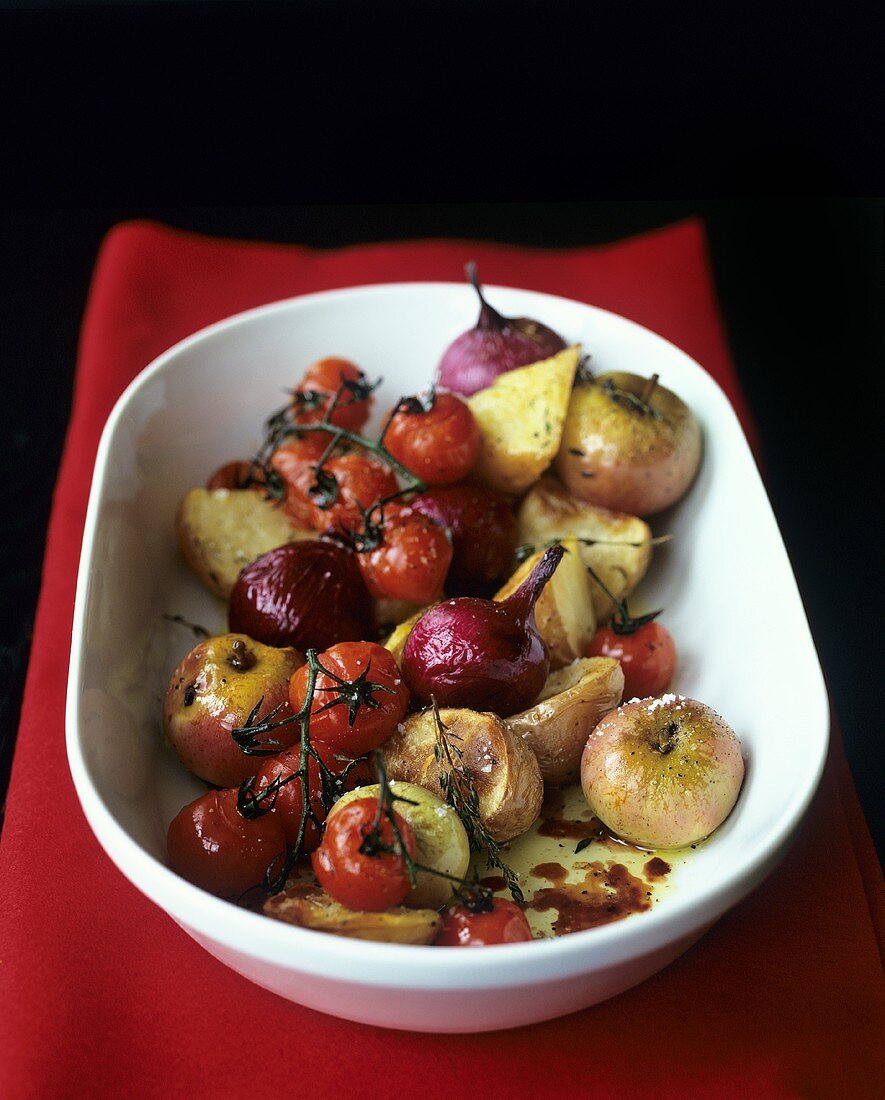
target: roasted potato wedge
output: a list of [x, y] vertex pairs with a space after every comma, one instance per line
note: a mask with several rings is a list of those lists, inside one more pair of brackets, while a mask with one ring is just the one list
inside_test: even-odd
[[581, 659], [551, 674], [537, 703], [531, 708], [506, 720], [508, 726], [529, 745], [537, 757], [544, 782], [562, 784], [579, 778], [581, 756], [589, 735], [601, 719], [620, 704], [624, 685], [624, 676], [619, 662], [611, 658], [596, 657]]
[[[552, 668], [557, 669], [569, 664], [584, 654], [586, 646], [596, 629], [596, 618], [592, 597], [593, 582], [585, 568], [579, 542], [575, 537], [562, 540], [566, 552], [553, 575], [544, 588], [535, 606], [535, 620], [539, 631], [548, 648]], [[539, 550], [520, 565], [511, 578], [495, 596], [495, 600], [503, 600], [512, 594], [526, 578], [543, 555], [544, 550]]]
[[[436, 871], [462, 879], [466, 875], [470, 859], [470, 844], [465, 830], [455, 810], [434, 793], [413, 783], [394, 781], [390, 784], [391, 792], [402, 801], [394, 801], [394, 808], [414, 830], [416, 845], [415, 858], [417, 862]], [[406, 907], [439, 909], [450, 901], [455, 886], [450, 880], [425, 872], [419, 872], [415, 886], [403, 901]], [[331, 820], [338, 810], [354, 800], [365, 798], [378, 798], [380, 787], [375, 784], [351, 790], [340, 797], [330, 811], [327, 820]]]
[[181, 552], [188, 565], [208, 588], [222, 598], [227, 598], [241, 569], [264, 553], [294, 539], [316, 537], [314, 532], [295, 530], [280, 508], [254, 490], [211, 490], [196, 488], [186, 493], [179, 506], [176, 521], [176, 532]]
[[558, 452], [571, 394], [580, 348], [576, 346], [563, 350], [551, 358], [501, 374], [492, 385], [468, 398], [468, 403], [480, 427], [483, 439], [481, 453], [474, 472], [487, 485], [501, 492], [518, 494], [527, 489], [549, 466]]
[[292, 924], [340, 936], [383, 942], [423, 945], [432, 943], [438, 933], [441, 923], [440, 915], [435, 910], [398, 907], [376, 912], [355, 911], [346, 908], [335, 901], [319, 887], [311, 884], [303, 884], [290, 887], [265, 901], [263, 911], [265, 915]]
[[[620, 599], [629, 594], [646, 573], [651, 557], [652, 531], [646, 522], [640, 518], [594, 506], [577, 500], [558, 482], [551, 478], [543, 478], [526, 495], [519, 510], [518, 525], [520, 542], [540, 546], [553, 539], [563, 539], [571, 535], [585, 539], [600, 540], [594, 545], [580, 544], [583, 561], [592, 568], [616, 597]], [[606, 621], [614, 610], [612, 602], [598, 584], [590, 578], [592, 600], [597, 620]]]
[[[504, 842], [524, 833], [538, 817], [543, 799], [543, 783], [537, 759], [525, 741], [514, 733], [496, 714], [447, 707], [439, 712], [446, 730], [445, 736], [454, 750], [460, 752], [464, 767], [470, 771], [478, 795], [480, 819], [491, 837], [498, 842]], [[408, 717], [383, 747], [382, 751], [389, 776], [423, 787], [442, 797], [441, 768], [436, 760], [434, 750], [437, 741], [434, 715], [430, 710]]]

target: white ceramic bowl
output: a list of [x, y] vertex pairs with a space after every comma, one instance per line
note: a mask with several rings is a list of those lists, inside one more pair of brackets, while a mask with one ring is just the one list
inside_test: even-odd
[[521, 1025], [573, 1011], [621, 992], [667, 965], [761, 880], [784, 851], [820, 779], [828, 739], [828, 711], [822, 677], [788, 559], [746, 440], [723, 393], [697, 363], [667, 341], [616, 315], [572, 301], [513, 289], [489, 288], [493, 303], [505, 313], [537, 316], [593, 354], [593, 368], [655, 372], [693, 407], [703, 424], [706, 450], [701, 472], [689, 495], [662, 523], [676, 538], [658, 551], [644, 589], [648, 601], [664, 606], [680, 651], [679, 690], [713, 705], [738, 732], [749, 761], [740, 801], [724, 826], [681, 867], [677, 885], [652, 909], [622, 921], [553, 940], [466, 951], [372, 943], [338, 938], [278, 923], [218, 900], [179, 878], [164, 866], [165, 828], [178, 809], [201, 790], [162, 745], [160, 705], [168, 674], [194, 639], [161, 617], [165, 611], [224, 630], [223, 608], [187, 572], [177, 555], [171, 522], [181, 494], [226, 460], [252, 452], [263, 420], [311, 360], [331, 353], [353, 358], [372, 376], [385, 376], [378, 405], [426, 385], [446, 343], [474, 321], [475, 296], [467, 285], [406, 284], [368, 287], [307, 296], [253, 310], [206, 329], [172, 348], [139, 375], [117, 402], [99, 447], [85, 531], [77, 595], [67, 709], [69, 763], [83, 809], [98, 839], [123, 874], [218, 959], [259, 984], [301, 1004], [350, 1019], [418, 1031], [480, 1031]]

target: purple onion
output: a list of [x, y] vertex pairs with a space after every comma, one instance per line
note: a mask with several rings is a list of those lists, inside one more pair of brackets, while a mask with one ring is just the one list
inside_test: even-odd
[[471, 262], [466, 265], [466, 272], [479, 297], [480, 313], [475, 327], [459, 335], [445, 351], [439, 365], [439, 385], [466, 397], [491, 385], [501, 373], [548, 358], [565, 348], [567, 344], [556, 332], [539, 322], [525, 317], [508, 318], [501, 315], [488, 304], [483, 295], [475, 264]]
[[426, 705], [434, 697], [440, 706], [492, 711], [504, 718], [527, 708], [538, 698], [549, 672], [549, 655], [535, 623], [534, 606], [565, 552], [560, 544], [549, 548], [528, 577], [510, 597], [500, 602], [470, 597], [455, 598], [433, 607], [416, 623], [406, 643], [402, 663], [403, 676], [415, 702]]

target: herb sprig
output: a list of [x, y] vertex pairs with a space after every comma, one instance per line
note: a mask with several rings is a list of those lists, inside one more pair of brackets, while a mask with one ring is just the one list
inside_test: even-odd
[[436, 699], [431, 704], [436, 734], [434, 756], [440, 775], [440, 784], [446, 801], [454, 808], [466, 830], [472, 847], [485, 853], [488, 866], [499, 870], [514, 900], [519, 903], [524, 902], [524, 897], [516, 874], [503, 859], [499, 845], [488, 832], [480, 814], [479, 799], [472, 773], [464, 763], [462, 750], [453, 742], [459, 738], [450, 732], [442, 719]]

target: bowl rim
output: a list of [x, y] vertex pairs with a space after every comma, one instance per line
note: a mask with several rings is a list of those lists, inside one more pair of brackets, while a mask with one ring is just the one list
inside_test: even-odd
[[[525, 985], [640, 956], [693, 931], [699, 934], [752, 889], [782, 853], [802, 819], [821, 781], [829, 742], [829, 705], [822, 672], [799, 595], [799, 606], [816, 675], [804, 688], [822, 722], [820, 751], [780, 813], [777, 826], [747, 845], [729, 865], [728, 875], [671, 897], [632, 920], [622, 920], [565, 936], [495, 946], [495, 950], [454, 955], [429, 946], [383, 943], [339, 937], [273, 920], [222, 900], [183, 880], [141, 846], [117, 821], [90, 778], [80, 741], [80, 695], [90, 571], [109, 455], [116, 430], [137, 393], [188, 351], [220, 334], [283, 312], [303, 310], [322, 303], [413, 291], [471, 289], [468, 285], [440, 279], [359, 285], [288, 297], [242, 311], [208, 325], [176, 342], [139, 372], [121, 393], [106, 421], [96, 453], [78, 569], [66, 703], [66, 741], [68, 760], [78, 799], [94, 835], [117, 869], [157, 906], [202, 937], [280, 967], [334, 977], [360, 984], [379, 985], [377, 973], [383, 971], [390, 986]], [[747, 453], [752, 471], [772, 515], [774, 532], [784, 547], [780, 529], [737, 415], [720, 385], [688, 353], [654, 331], [615, 312], [564, 296], [490, 283], [490, 292], [523, 296], [537, 303], [553, 302], [612, 319], [653, 339], [697, 370], [699, 380], [710, 389]], [[349, 968], [361, 963], [377, 971], [369, 977]], [[787, 555], [787, 565], [795, 587], [795, 578]], [[330, 958], [342, 964], [329, 970]]]

